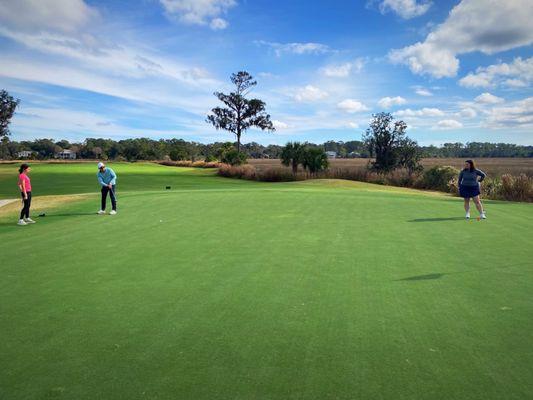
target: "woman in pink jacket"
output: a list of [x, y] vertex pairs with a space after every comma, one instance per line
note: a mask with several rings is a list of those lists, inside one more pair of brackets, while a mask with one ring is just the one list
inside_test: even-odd
[[21, 211], [19, 220], [18, 224], [23, 226], [36, 222], [30, 218], [30, 212], [32, 192], [31, 182], [28, 174], [31, 169], [29, 165], [24, 163], [20, 166], [19, 171], [18, 187], [20, 188], [23, 203], [23, 207]]

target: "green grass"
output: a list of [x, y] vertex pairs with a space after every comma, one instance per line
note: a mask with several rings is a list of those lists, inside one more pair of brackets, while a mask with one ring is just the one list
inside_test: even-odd
[[[175, 173], [177, 169], [151, 163], [109, 163], [118, 176], [118, 186], [121, 192], [128, 191], [146, 191], [161, 190], [170, 185], [175, 189], [192, 189], [203, 188], [220, 185], [220, 180], [213, 175], [213, 170], [204, 170], [192, 168], [180, 168], [180, 174]], [[35, 195], [50, 195], [88, 193], [98, 191], [99, 187], [96, 177], [98, 171], [95, 163], [81, 163], [59, 164], [36, 163], [31, 165], [32, 169], [30, 174]], [[18, 164], [0, 164], [0, 198], [16, 198], [20, 196], [17, 186]], [[245, 183], [234, 179], [231, 183], [226, 183], [223, 187], [240, 187]]]
[[[533, 293], [532, 204], [487, 202], [488, 221], [464, 221], [461, 201], [451, 197], [349, 182], [328, 181], [269, 184], [216, 178], [211, 171], [172, 168], [143, 164], [114, 166], [118, 174], [119, 215], [97, 217], [98, 199], [94, 197], [52, 209], [33, 226], [15, 227], [16, 214], [0, 217], [0, 399], [359, 399], [528, 399], [533, 391]], [[96, 192], [94, 165], [36, 165], [31, 178], [35, 195]], [[12, 197], [11, 166], [0, 166], [1, 197]]]

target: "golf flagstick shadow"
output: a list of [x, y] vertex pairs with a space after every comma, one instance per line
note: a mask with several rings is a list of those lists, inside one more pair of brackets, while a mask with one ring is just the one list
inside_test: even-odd
[[463, 217], [446, 217], [442, 218], [424, 218], [408, 220], [407, 222], [435, 222], [448, 221], [452, 221], [465, 220], [465, 218]]
[[98, 215], [97, 214], [97, 212], [74, 212], [72, 213], [50, 214], [40, 215], [37, 217], [41, 218], [60, 217], [82, 216]]

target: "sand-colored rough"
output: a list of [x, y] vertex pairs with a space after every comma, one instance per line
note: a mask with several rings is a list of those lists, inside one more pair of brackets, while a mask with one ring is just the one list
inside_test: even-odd
[[[56, 209], [64, 204], [81, 201], [96, 196], [89, 194], [79, 194], [77, 195], [47, 196], [39, 196], [32, 198], [32, 202], [31, 211], [33, 215], [52, 209]], [[20, 210], [22, 206], [21, 201], [16, 200], [0, 208], [0, 217], [8, 217], [11, 215], [16, 215]]]

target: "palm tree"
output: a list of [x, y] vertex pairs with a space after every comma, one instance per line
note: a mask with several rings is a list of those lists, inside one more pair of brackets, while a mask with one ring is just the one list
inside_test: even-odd
[[320, 171], [327, 169], [329, 164], [327, 156], [323, 149], [318, 147], [311, 148], [305, 148], [304, 155], [302, 165], [307, 170], [313, 175]]
[[287, 166], [291, 166], [293, 174], [296, 174], [298, 169], [298, 165], [302, 163], [305, 151], [305, 144], [298, 142], [288, 142], [282, 150], [281, 155], [281, 161], [283, 165]]

